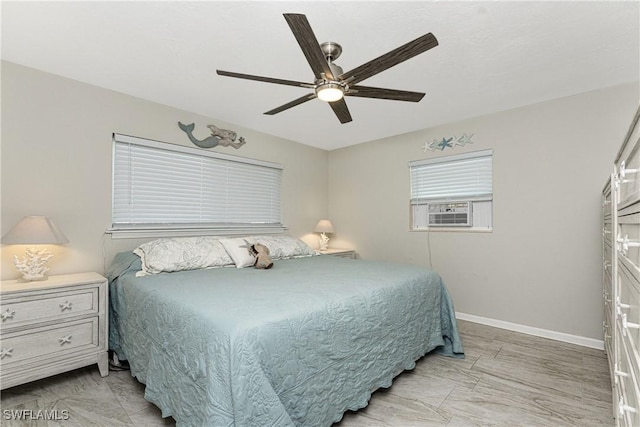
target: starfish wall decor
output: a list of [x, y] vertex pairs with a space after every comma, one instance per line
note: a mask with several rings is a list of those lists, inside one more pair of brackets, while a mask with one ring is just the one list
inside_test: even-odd
[[463, 135], [459, 137], [454, 136], [452, 137], [443, 137], [441, 140], [435, 139], [431, 142], [425, 142], [424, 146], [421, 147], [425, 153], [428, 149], [430, 151], [440, 150], [442, 151], [446, 148], [453, 148], [457, 146], [463, 146], [467, 144], [472, 144], [471, 138], [475, 135], [474, 134], [468, 135], [464, 132]]

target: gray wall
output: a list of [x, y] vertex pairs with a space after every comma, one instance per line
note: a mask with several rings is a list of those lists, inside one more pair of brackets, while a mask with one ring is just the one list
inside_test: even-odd
[[[633, 84], [592, 92], [376, 141], [329, 152], [329, 216], [337, 230], [332, 245], [353, 247], [364, 259], [389, 260], [428, 266], [430, 256], [433, 269], [442, 275], [452, 295], [457, 312], [601, 340], [602, 303], [601, 296], [600, 193], [638, 104], [638, 86]], [[409, 232], [409, 161], [490, 148], [494, 149], [494, 228], [492, 233], [448, 232]], [[464, 132], [474, 135], [472, 145], [425, 153], [421, 148], [425, 142]]]
[[[25, 214], [43, 214], [54, 218], [72, 242], [65, 247], [53, 247], [52, 274], [85, 271], [101, 271], [115, 251], [133, 248], [139, 241], [113, 240], [103, 232], [110, 226], [111, 190], [111, 133], [116, 132], [190, 146], [175, 122], [196, 122], [196, 135], [204, 138], [206, 124], [235, 130], [249, 142], [239, 150], [224, 147], [216, 150], [284, 164], [284, 220], [291, 235], [302, 237], [314, 246], [317, 242], [311, 231], [319, 218], [330, 217], [336, 229], [330, 246], [355, 248], [361, 258], [405, 262], [432, 267], [444, 277], [459, 312], [601, 340], [601, 272], [599, 195], [638, 102], [638, 85], [627, 85], [588, 93], [328, 152], [190, 113], [2, 61], [1, 230], [2, 234]], [[494, 148], [494, 230], [490, 233], [440, 232], [409, 232], [408, 161], [489, 148]], [[424, 141], [464, 132], [474, 135], [472, 145], [441, 152], [423, 152]], [[24, 247], [2, 246], [2, 279], [18, 277], [10, 258], [23, 252]]]
[[[236, 131], [248, 141], [239, 151], [227, 146], [216, 151], [284, 164], [283, 185], [283, 219], [291, 235], [304, 238], [313, 245], [316, 239], [310, 233], [316, 222], [327, 215], [327, 152], [301, 144], [208, 118], [10, 63], [2, 62], [1, 197], [1, 232], [5, 232], [25, 215], [47, 215], [54, 219], [70, 240], [70, 245], [50, 248], [56, 257], [51, 262], [51, 274], [87, 271], [101, 272], [115, 251], [134, 248], [140, 241], [113, 240], [103, 232], [111, 225], [111, 136], [114, 132], [194, 147], [178, 127], [177, 122], [196, 123], [195, 134], [200, 138], [207, 136], [209, 124]], [[24, 246], [2, 246], [2, 280], [19, 277], [12, 263], [13, 254], [23, 254]]]

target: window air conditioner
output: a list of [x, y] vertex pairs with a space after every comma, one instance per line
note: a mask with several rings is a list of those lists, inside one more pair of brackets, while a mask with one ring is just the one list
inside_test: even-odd
[[456, 227], [468, 227], [472, 226], [472, 206], [471, 202], [452, 202], [448, 203], [428, 203], [428, 226], [439, 227], [437, 226]]

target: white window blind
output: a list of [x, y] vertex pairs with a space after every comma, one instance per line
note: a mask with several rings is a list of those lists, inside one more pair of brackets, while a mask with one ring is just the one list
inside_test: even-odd
[[434, 210], [442, 209], [442, 203], [455, 202], [470, 202], [468, 212], [471, 217], [466, 219], [469, 230], [492, 230], [492, 213], [493, 197], [492, 168], [493, 150], [484, 150], [476, 152], [409, 162], [410, 180], [411, 230], [430, 230], [434, 224], [430, 225], [429, 206], [434, 204]]
[[486, 198], [492, 198], [492, 149], [477, 152], [410, 162], [411, 192], [411, 203], [421, 203], [428, 200], [466, 200]]
[[122, 135], [114, 134], [112, 225], [112, 230], [133, 229], [173, 229], [196, 228], [227, 229], [276, 228], [282, 230], [281, 205], [281, 194], [282, 166], [277, 164]]

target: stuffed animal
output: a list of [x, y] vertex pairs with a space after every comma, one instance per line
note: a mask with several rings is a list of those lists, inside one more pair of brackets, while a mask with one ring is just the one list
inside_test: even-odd
[[260, 269], [270, 269], [273, 265], [273, 263], [269, 256], [270, 251], [266, 246], [259, 244], [254, 244], [250, 246], [250, 251], [256, 258], [256, 263], [254, 264], [255, 268]]

